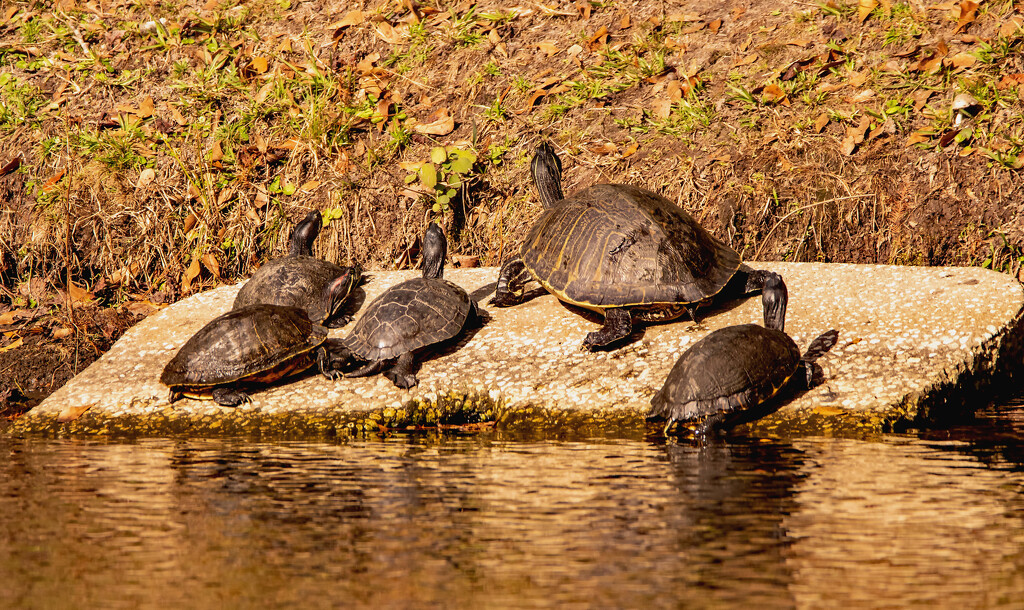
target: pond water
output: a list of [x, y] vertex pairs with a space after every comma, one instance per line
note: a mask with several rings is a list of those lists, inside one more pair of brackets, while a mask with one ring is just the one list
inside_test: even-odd
[[764, 440], [736, 438], [702, 447], [637, 439], [594, 439], [570, 442], [505, 439], [498, 434], [458, 435], [420, 434], [341, 443], [163, 439], [115, 441], [0, 438], [0, 608], [231, 607], [719, 607], [745, 604], [768, 608], [843, 606], [1021, 607], [1024, 582], [1024, 400], [986, 412], [976, 425], [915, 435], [891, 435], [872, 441], [819, 438]]

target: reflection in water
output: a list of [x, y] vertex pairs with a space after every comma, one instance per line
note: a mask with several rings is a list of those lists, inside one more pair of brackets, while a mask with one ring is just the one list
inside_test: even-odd
[[768, 607], [818, 607], [844, 600], [869, 606], [932, 602], [944, 607], [1014, 605], [1024, 589], [1024, 473], [994, 450], [976, 456], [972, 442], [892, 436], [881, 442], [823, 439], [782, 441], [734, 440], [699, 448], [681, 444], [657, 445], [638, 441], [518, 442], [485, 437], [455, 438], [414, 436], [336, 445], [321, 443], [252, 443], [239, 440], [151, 440], [129, 443], [0, 439], [0, 603], [0, 607], [128, 607], [298, 605], [302, 607], [382, 606], [651, 606], [752, 604]]

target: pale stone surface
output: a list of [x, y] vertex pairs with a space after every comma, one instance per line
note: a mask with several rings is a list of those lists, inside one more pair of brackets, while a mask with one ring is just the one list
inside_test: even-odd
[[[28, 432], [63, 413], [65, 420], [87, 409], [92, 421], [150, 414], [186, 414], [215, 430], [219, 417], [263, 417], [288, 413], [321, 415], [342, 412], [358, 417], [383, 409], [392, 420], [412, 403], [438, 404], [444, 395], [476, 396], [477, 406], [492, 408], [499, 419], [523, 410], [541, 413], [539, 425], [554, 426], [565, 413], [583, 415], [621, 412], [642, 415], [680, 353], [708, 332], [732, 324], [761, 322], [761, 302], [757, 297], [703, 309], [702, 328], [696, 329], [688, 319], [646, 327], [640, 339], [610, 352], [586, 353], [579, 348], [585, 335], [600, 325], [545, 294], [512, 309], [487, 306], [498, 269], [446, 269], [446, 277], [475, 294], [491, 319], [456, 350], [423, 358], [417, 388], [401, 391], [382, 376], [331, 382], [313, 374], [252, 394], [252, 404], [235, 410], [185, 398], [168, 408], [167, 389], [158, 382], [160, 371], [186, 339], [208, 321], [228, 309], [239, 286], [223, 287], [179, 302], [130, 329], [108, 353], [33, 410], [19, 426]], [[996, 369], [1001, 349], [1018, 349], [1024, 290], [1009, 276], [978, 268], [936, 268], [804, 263], [751, 264], [782, 273], [790, 290], [787, 330], [802, 349], [819, 334], [833, 327], [841, 331], [837, 346], [820, 360], [827, 382], [791, 400], [776, 413], [754, 425], [760, 428], [820, 432], [840, 421], [875, 430], [929, 416], [920, 412], [932, 398], [948, 404], [950, 388], [970, 393], [985, 383], [961, 387], [958, 378]], [[413, 271], [373, 272], [363, 288], [366, 303], [387, 287], [417, 274]], [[343, 336], [351, 327], [331, 331], [331, 336]]]

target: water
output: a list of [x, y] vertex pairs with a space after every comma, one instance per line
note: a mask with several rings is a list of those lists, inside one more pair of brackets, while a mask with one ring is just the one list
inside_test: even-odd
[[564, 442], [514, 441], [491, 435], [459, 436], [415, 435], [339, 444], [157, 439], [128, 442], [0, 438], [0, 608], [228, 607], [731, 607], [1020, 607], [1024, 600], [1024, 402], [994, 412], [975, 426], [918, 435], [893, 435], [874, 441], [815, 438], [774, 441], [739, 439], [706, 447], [617, 439]]

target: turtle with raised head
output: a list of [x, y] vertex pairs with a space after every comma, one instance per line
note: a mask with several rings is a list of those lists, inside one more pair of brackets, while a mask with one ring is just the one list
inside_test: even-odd
[[408, 280], [387, 289], [368, 305], [348, 336], [344, 340], [344, 345], [352, 354], [370, 363], [345, 376], [360, 377], [382, 372], [399, 388], [410, 388], [419, 383], [413, 371], [416, 352], [433, 345], [456, 337], [470, 324], [480, 319], [477, 305], [463, 288], [443, 278], [443, 271], [447, 250], [446, 238], [441, 228], [435, 223], [431, 223], [425, 234], [422, 247], [423, 269], [422, 277]]
[[838, 330], [830, 330], [815, 338], [802, 355], [793, 339], [784, 331], [788, 292], [781, 277], [773, 273], [767, 276], [763, 294], [764, 326], [749, 324], [729, 326], [710, 333], [685, 351], [672, 368], [662, 389], [653, 398], [648, 420], [666, 420], [666, 432], [675, 424], [693, 424], [695, 437], [702, 438], [715, 428], [722, 429], [766, 415], [778, 408], [778, 402], [773, 400], [784, 387], [798, 380], [808, 389], [814, 386], [821, 373], [815, 361], [834, 346], [838, 338]]
[[688, 312], [695, 323], [697, 307], [707, 303], [733, 280], [745, 295], [762, 289], [766, 273], [744, 267], [739, 254], [709, 233], [686, 211], [658, 194], [639, 187], [622, 184], [596, 184], [564, 199], [561, 188], [561, 162], [548, 142], [541, 143], [532, 161], [531, 172], [544, 210], [527, 234], [519, 256], [503, 264], [491, 304], [509, 307], [525, 300], [525, 286], [533, 279], [563, 302], [604, 314], [604, 327], [587, 335], [582, 346], [589, 349], [605, 346], [630, 336], [634, 321], [668, 321]]
[[344, 267], [312, 256], [312, 245], [322, 228], [322, 218], [319, 211], [313, 210], [295, 227], [291, 237], [288, 255], [271, 260], [259, 268], [237, 294], [232, 308], [237, 309], [260, 303], [298, 307], [302, 308], [313, 322], [332, 328], [342, 327], [351, 320], [351, 316], [340, 313], [342, 307], [360, 281], [361, 271], [359, 266]]
[[327, 329], [310, 321], [302, 308], [265, 304], [257, 304], [230, 311], [210, 321], [184, 344], [163, 370], [160, 381], [170, 388], [169, 402], [174, 402], [184, 396], [196, 398], [212, 398], [218, 405], [236, 406], [250, 400], [246, 387], [255, 384], [267, 384], [301, 372], [316, 364], [324, 376], [330, 379], [338, 378], [342, 373], [330, 369], [331, 347], [327, 338]]

